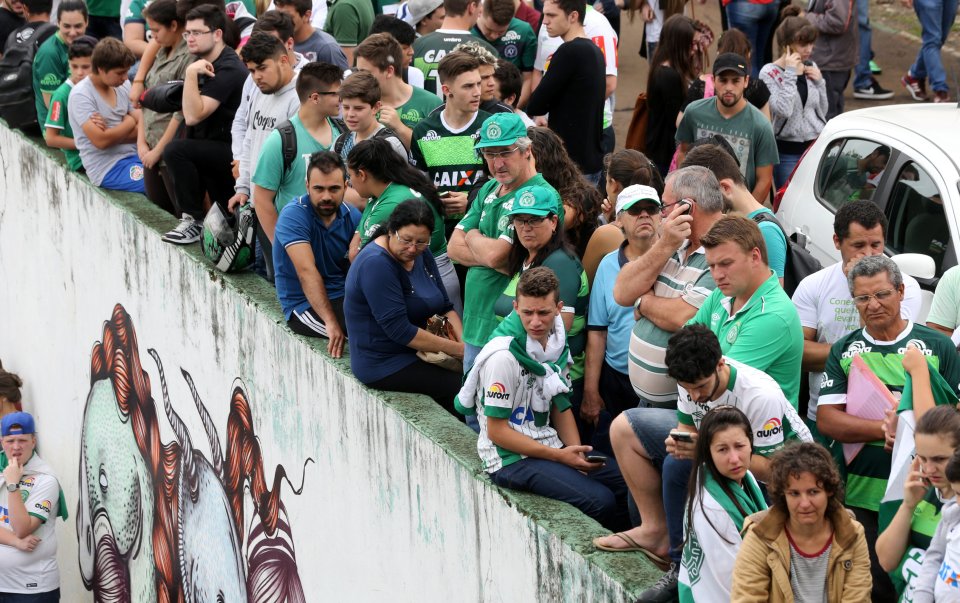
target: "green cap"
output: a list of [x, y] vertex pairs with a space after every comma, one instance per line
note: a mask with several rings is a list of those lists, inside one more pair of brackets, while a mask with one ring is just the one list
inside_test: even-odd
[[527, 214], [535, 216], [546, 216], [550, 214], [559, 214], [559, 205], [556, 193], [552, 190], [539, 185], [531, 185], [517, 190], [512, 201], [512, 206], [508, 210], [507, 215]]
[[527, 136], [527, 129], [519, 115], [512, 113], [497, 113], [486, 119], [479, 129], [480, 137], [474, 148], [483, 148], [497, 146], [509, 146], [515, 143], [518, 138]]

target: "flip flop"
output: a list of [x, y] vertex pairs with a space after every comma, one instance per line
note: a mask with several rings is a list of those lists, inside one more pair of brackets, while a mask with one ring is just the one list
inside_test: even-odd
[[598, 537], [593, 540], [593, 544], [597, 549], [610, 552], [640, 552], [652, 562], [656, 567], [662, 571], [667, 571], [670, 567], [671, 563], [670, 559], [664, 558], [657, 555], [639, 544], [629, 536], [621, 532], [613, 534], [629, 546], [620, 548], [602, 544], [598, 541], [604, 537]]

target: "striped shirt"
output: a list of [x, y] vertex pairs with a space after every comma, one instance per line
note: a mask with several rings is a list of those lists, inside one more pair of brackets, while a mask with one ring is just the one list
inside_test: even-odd
[[832, 535], [825, 547], [819, 552], [812, 554], [807, 554], [797, 549], [788, 531], [787, 534], [790, 544], [790, 580], [795, 603], [827, 603], [828, 599], [827, 594], [829, 559], [833, 541]]
[[[643, 316], [634, 326], [630, 339], [628, 362], [629, 377], [636, 393], [643, 400], [656, 403], [670, 403], [677, 399], [677, 383], [666, 374], [665, 351], [671, 333], [660, 328]], [[685, 241], [668, 261], [658, 276], [652, 291], [659, 298], [680, 298], [698, 310], [716, 286], [709, 271], [703, 247], [698, 248], [684, 259], [685, 253], [691, 242]]]

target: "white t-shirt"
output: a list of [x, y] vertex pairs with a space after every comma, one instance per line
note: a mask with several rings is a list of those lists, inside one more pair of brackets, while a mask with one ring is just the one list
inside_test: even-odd
[[[832, 344], [860, 327], [860, 318], [850, 294], [847, 278], [842, 269], [842, 263], [838, 262], [819, 271], [803, 279], [794, 293], [792, 300], [797, 309], [802, 327], [815, 329], [817, 334], [816, 342]], [[901, 315], [904, 319], [913, 320], [920, 314], [922, 302], [920, 286], [914, 278], [904, 274], [905, 295], [901, 308]], [[816, 411], [823, 372], [816, 372], [809, 375], [810, 401], [807, 414], [809, 420], [816, 421]]]
[[[24, 552], [12, 546], [0, 545], [0, 592], [19, 593], [42, 593], [54, 590], [60, 587], [58, 566], [56, 560], [57, 549], [55, 528], [59, 507], [60, 485], [50, 469], [35, 453], [24, 467], [24, 474], [20, 481], [20, 491], [11, 494], [15, 496], [26, 496], [25, 507], [29, 515], [41, 519], [41, 526], [32, 534], [41, 540], [33, 552]], [[9, 494], [6, 489], [6, 481], [0, 474], [0, 529], [13, 531], [9, 515]]]
[[[648, 45], [655, 45], [659, 40], [663, 26], [664, 20], [664, 12], [660, 6], [659, 0], [648, 0], [647, 3], [653, 11], [654, 19], [645, 24], [646, 41]], [[654, 57], [650, 56], [646, 58], [649, 62]]]

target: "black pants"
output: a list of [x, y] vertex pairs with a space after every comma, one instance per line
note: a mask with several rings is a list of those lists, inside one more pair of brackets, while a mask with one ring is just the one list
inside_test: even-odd
[[231, 167], [232, 159], [231, 144], [226, 142], [190, 139], [178, 139], [167, 144], [163, 152], [163, 159], [172, 178], [174, 193], [173, 202], [178, 214], [188, 214], [199, 221], [204, 218], [203, 202], [205, 193], [209, 194], [212, 202], [219, 203], [226, 212], [226, 203], [234, 193], [234, 180]]
[[464, 419], [454, 410], [453, 401], [461, 386], [461, 375], [417, 359], [417, 361], [394, 374], [367, 384], [371, 388], [379, 390], [424, 394], [430, 397], [446, 410], [461, 420]]
[[162, 167], [162, 162], [156, 164], [151, 168], [144, 168], [144, 183], [146, 194], [149, 200], [162, 209], [180, 217], [176, 212], [171, 196], [173, 189], [172, 179], [165, 167]]
[[873, 583], [871, 594], [872, 603], [896, 603], [897, 599], [895, 588], [888, 574], [880, 565], [876, 554], [875, 547], [878, 536], [878, 512], [854, 507], [849, 507], [853, 512], [856, 518], [863, 526], [871, 563], [871, 572]]
[[122, 40], [122, 30], [119, 17], [110, 17], [89, 15], [88, 24], [85, 31], [86, 35], [93, 36], [99, 40], [107, 37], [111, 37]]
[[[324, 321], [312, 307], [301, 313], [294, 312], [291, 316], [287, 323], [289, 328], [297, 334], [307, 336], [328, 338]], [[337, 320], [342, 329], [345, 331], [345, 320], [343, 312], [343, 298], [333, 300], [329, 300]]]

